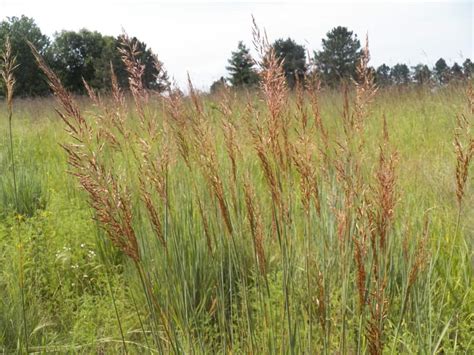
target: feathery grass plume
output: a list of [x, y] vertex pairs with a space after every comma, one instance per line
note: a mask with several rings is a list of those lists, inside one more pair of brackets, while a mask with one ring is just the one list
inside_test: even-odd
[[314, 148], [312, 145], [310, 136], [299, 134], [298, 142], [292, 144], [293, 148], [293, 152], [292, 155], [295, 166], [300, 176], [300, 180], [301, 200], [306, 214], [309, 216], [311, 200], [314, 200], [315, 207], [319, 215], [321, 211], [319, 191], [319, 186], [316, 169], [316, 164], [314, 161]]
[[115, 104], [111, 113], [112, 117], [112, 121], [117, 130], [127, 139], [131, 134], [125, 126], [125, 121], [127, 117], [126, 113], [127, 111], [126, 103], [124, 95], [118, 83], [118, 79], [114, 70], [112, 62], [110, 62], [111, 86], [111, 91]]
[[92, 143], [94, 129], [83, 116], [71, 95], [67, 92], [54, 72], [49, 68], [33, 45], [28, 43], [37, 61], [40, 68], [46, 75], [50, 86], [63, 108], [64, 112], [56, 110], [66, 124], [68, 133], [78, 143], [62, 145], [68, 156], [68, 162], [72, 169], [71, 173], [77, 177], [81, 186], [88, 192], [91, 205], [96, 212], [96, 217], [112, 242], [115, 246], [137, 263], [140, 259], [138, 243], [132, 224], [131, 198], [129, 193], [119, 183], [110, 171], [100, 162], [103, 145], [98, 147], [96, 152]]
[[156, 54], [153, 54], [153, 59], [155, 70], [156, 68], [155, 80], [161, 82], [164, 86], [160, 89], [164, 92], [170, 91], [171, 83], [168, 79], [168, 74], [162, 62], [161, 62]]
[[[295, 115], [297, 119], [301, 125], [302, 131], [304, 132], [308, 129], [309, 114], [306, 108], [305, 102], [306, 86], [305, 82], [301, 80], [297, 75], [296, 77], [296, 83], [295, 87], [296, 99], [296, 108]], [[306, 74], [303, 79], [307, 80]], [[317, 122], [318, 118], [315, 117], [315, 121]]]
[[14, 72], [18, 66], [16, 63], [16, 58], [13, 54], [10, 38], [7, 36], [4, 46], [5, 46], [1, 57], [2, 61], [2, 68], [1, 73], [4, 83], [6, 90], [6, 99], [8, 111], [11, 112], [13, 111], [13, 97], [15, 82]]
[[266, 260], [264, 248], [264, 240], [263, 229], [260, 210], [258, 204], [255, 192], [250, 182], [250, 179], [247, 174], [244, 184], [245, 201], [247, 209], [247, 215], [253, 240], [254, 247], [256, 258], [257, 263], [261, 274], [265, 276], [266, 270]]
[[13, 109], [13, 100], [14, 88], [16, 81], [14, 76], [14, 72], [18, 66], [16, 63], [16, 56], [13, 55], [10, 39], [7, 35], [5, 43], [5, 47], [2, 54], [1, 76], [2, 76], [6, 91], [6, 96], [8, 116], [8, 123], [9, 145], [14, 189], [15, 203], [15, 208], [18, 214], [18, 194], [16, 176], [16, 168], [14, 156], [13, 131], [12, 129]]
[[15, 204], [15, 208], [18, 234], [19, 260], [19, 285], [21, 297], [22, 316], [23, 324], [23, 329], [25, 340], [25, 347], [27, 354], [29, 351], [28, 328], [27, 324], [24, 282], [23, 244], [20, 229], [19, 201], [18, 194], [15, 159], [13, 137], [12, 123], [13, 117], [13, 98], [15, 82], [14, 72], [18, 66], [16, 63], [16, 57], [13, 53], [10, 38], [8, 35], [5, 41], [5, 46], [1, 58], [1, 74], [5, 86], [8, 116], [9, 147], [12, 171]]
[[265, 179], [269, 187], [273, 202], [277, 208], [278, 213], [280, 214], [282, 218], [287, 218], [288, 211], [284, 200], [282, 194], [281, 186], [278, 182], [277, 175], [271, 161], [271, 157], [269, 156], [268, 141], [264, 136], [263, 127], [259, 124], [254, 124], [249, 117], [254, 117], [256, 122], [260, 121], [260, 113], [253, 109], [252, 105], [248, 105], [246, 118], [249, 131], [263, 171]]
[[383, 342], [385, 322], [388, 312], [389, 302], [385, 292], [388, 280], [388, 267], [390, 256], [387, 252], [387, 240], [394, 218], [394, 211], [397, 200], [397, 195], [395, 190], [396, 184], [396, 177], [395, 170], [398, 159], [397, 151], [391, 151], [389, 145], [389, 136], [387, 123], [384, 115], [383, 126], [382, 143], [380, 147], [378, 166], [375, 174], [376, 182], [374, 200], [368, 214], [369, 225], [371, 232], [370, 236], [372, 253], [372, 270], [371, 274], [373, 289], [368, 300], [370, 311], [370, 318], [368, 322], [366, 336], [368, 341], [369, 351], [372, 354], [381, 354], [384, 346]]
[[321, 114], [320, 99], [319, 99], [321, 92], [321, 81], [318, 75], [318, 69], [315, 62], [315, 60], [308, 52], [308, 56], [310, 59], [308, 65], [308, 70], [309, 74], [305, 78], [305, 86], [306, 92], [309, 96], [311, 108], [314, 119], [315, 125], [321, 135], [327, 139], [327, 132], [324, 127], [322, 118]]
[[[457, 201], [460, 211], [465, 191], [469, 169], [474, 153], [474, 138], [470, 133], [472, 120], [463, 113], [457, 116], [457, 125], [454, 132], [454, 140], [453, 144], [456, 155], [456, 193]], [[474, 115], [474, 106], [468, 108], [471, 112], [471, 115]], [[471, 97], [468, 91], [468, 98], [470, 101]]]
[[223, 98], [220, 103], [221, 110], [220, 110], [223, 115], [222, 124], [222, 131], [223, 129], [225, 147], [228, 154], [231, 165], [232, 173], [232, 177], [234, 184], [237, 184], [237, 155], [242, 153], [241, 152], [237, 138], [237, 130], [236, 123], [233, 118], [234, 114], [232, 109], [232, 105], [230, 95], [230, 90], [226, 85], [220, 92]]
[[106, 172], [104, 167], [91, 162], [91, 164], [96, 164], [94, 171], [97, 175], [93, 178], [92, 177], [81, 173], [75, 174], [79, 179], [81, 184], [90, 195], [91, 205], [96, 210], [96, 218], [107, 233], [113, 244], [134, 261], [138, 262], [140, 258], [138, 243], [132, 223], [131, 200], [130, 193], [126, 190], [123, 192], [116, 179], [112, 174]]
[[68, 91], [63, 86], [56, 74], [51, 70], [42, 57], [31, 42], [27, 42], [37, 62], [39, 67], [45, 74], [48, 80], [48, 83], [52, 91], [59, 101], [64, 109], [64, 113], [57, 110], [56, 111], [66, 125], [68, 133], [77, 141], [81, 144], [84, 144], [91, 141], [92, 137], [92, 130], [90, 126], [82, 115], [76, 103]]
[[297, 133], [297, 142], [291, 143], [292, 151], [291, 155], [295, 166], [300, 176], [300, 180], [301, 200], [307, 216], [309, 215], [311, 199], [314, 199], [315, 207], [319, 215], [320, 213], [320, 205], [319, 186], [316, 169], [318, 164], [314, 161], [315, 159], [316, 145], [313, 143], [314, 139], [314, 129], [319, 130], [322, 126], [317, 124], [318, 118], [315, 119], [316, 127], [308, 125], [308, 119], [309, 115], [305, 103], [305, 84], [301, 82], [297, 78], [296, 91], [296, 115], [301, 126], [296, 129]]
[[[287, 172], [291, 162], [291, 151], [289, 141], [289, 118], [283, 114], [284, 107], [287, 101], [287, 91], [286, 81], [283, 70], [283, 62], [278, 59], [273, 48], [269, 43], [266, 33], [262, 34], [256, 23], [253, 17], [253, 44], [260, 58], [256, 62], [260, 70], [260, 86], [268, 112], [265, 116], [250, 104], [247, 105], [246, 115], [249, 131], [252, 138], [254, 147], [258, 156], [278, 214], [282, 220], [289, 221], [290, 217], [287, 203], [283, 197], [283, 188], [280, 177], [280, 171]], [[276, 227], [275, 215], [273, 222]]]
[[322, 143], [322, 146], [319, 147], [319, 153], [323, 158], [321, 162], [325, 164], [320, 166], [327, 175], [330, 165], [329, 157], [328, 153], [330, 149], [329, 146], [329, 135], [327, 130], [324, 125], [322, 117], [319, 97], [321, 93], [321, 82], [317, 74], [317, 69], [314, 63], [314, 58], [310, 62], [310, 73], [307, 77], [306, 81], [306, 93], [308, 94], [310, 102], [311, 110], [314, 117], [314, 121], [316, 129]]
[[392, 223], [394, 216], [394, 211], [397, 198], [395, 190], [396, 180], [395, 170], [398, 159], [397, 151], [389, 152], [389, 138], [387, 124], [385, 116], [384, 115], [383, 136], [383, 142], [380, 147], [379, 164], [376, 174], [377, 183], [376, 194], [377, 194], [376, 201], [377, 205], [375, 215], [376, 226], [379, 239], [379, 245], [382, 251], [385, 251], [387, 235]]
[[287, 170], [287, 166], [290, 162], [289, 139], [289, 127], [291, 115], [284, 115], [283, 113], [288, 97], [288, 90], [283, 68], [283, 60], [279, 60], [274, 49], [269, 43], [266, 33], [262, 34], [256, 23], [255, 19], [252, 16], [253, 24], [252, 34], [254, 46], [260, 58], [255, 62], [259, 68], [260, 86], [267, 107], [269, 111], [269, 115], [266, 120], [269, 144], [274, 157], [282, 169]]
[[165, 249], [167, 245], [165, 238], [161, 221], [158, 212], [159, 208], [153, 200], [150, 190], [152, 187], [155, 192], [161, 199], [164, 205], [168, 204], [167, 187], [167, 180], [166, 180], [169, 162], [169, 157], [168, 148], [166, 144], [162, 147], [158, 157], [154, 159], [154, 153], [149, 143], [144, 139], [139, 138], [139, 143], [141, 147], [141, 152], [142, 156], [140, 162], [140, 177], [139, 177], [141, 197], [145, 204], [154, 232]]
[[352, 237], [354, 245], [354, 258], [357, 270], [357, 280], [356, 280], [359, 299], [359, 311], [361, 315], [367, 301], [367, 290], [366, 286], [367, 274], [365, 263], [366, 263], [367, 251], [368, 247], [367, 242], [369, 238], [368, 234], [373, 226], [370, 224], [370, 220], [367, 220], [368, 210], [369, 207], [367, 201], [362, 201], [357, 208], [357, 221], [355, 229], [355, 233]]
[[124, 32], [120, 37], [120, 43], [118, 50], [121, 55], [121, 58], [129, 75], [128, 82], [129, 80], [129, 87], [135, 102], [135, 106], [141, 122], [144, 126], [146, 119], [144, 109], [144, 105], [148, 100], [148, 95], [143, 86], [143, 77], [145, 69], [145, 65], [140, 62], [139, 57], [140, 53], [138, 46], [138, 41], [130, 39], [130, 37]]
[[388, 301], [385, 296], [386, 280], [371, 294], [372, 306], [370, 309], [370, 319], [367, 326], [366, 335], [368, 343], [368, 350], [371, 355], [379, 355], [383, 353], [384, 343], [383, 338], [384, 328], [384, 324], [387, 317], [388, 307]]
[[104, 106], [103, 105], [99, 96], [95, 91], [82, 76], [82, 82], [86, 90], [87, 94], [91, 100], [93, 105], [93, 106], [98, 107]]
[[102, 137], [106, 141], [107, 141], [110, 147], [117, 151], [121, 149], [121, 144], [112, 130], [112, 127], [114, 127], [114, 116], [107, 107], [102, 101], [100, 97], [90, 85], [83, 79], [83, 83], [87, 93], [93, 104], [99, 111], [98, 113], [96, 112], [89, 114], [94, 115], [95, 119], [95, 124], [97, 132], [96, 136], [98, 142], [102, 141]]
[[235, 209], [238, 206], [237, 199], [238, 182], [237, 181], [237, 160], [242, 154], [238, 140], [237, 123], [234, 117], [235, 115], [232, 108], [232, 100], [230, 88], [228, 86], [224, 86], [219, 92], [220, 99], [218, 109], [222, 113], [221, 122], [221, 127], [224, 137], [224, 144], [231, 166], [231, 174], [232, 178], [231, 191]]
[[167, 115], [166, 116], [172, 129], [175, 140], [180, 154], [189, 170], [192, 171], [191, 162], [191, 158], [192, 148], [190, 144], [190, 133], [191, 119], [186, 114], [183, 102], [183, 93], [178, 89], [174, 88], [170, 88], [167, 97], [165, 97], [165, 103]]
[[373, 100], [377, 91], [374, 79], [374, 72], [368, 66], [370, 58], [368, 34], [367, 34], [365, 45], [363, 49], [361, 57], [356, 67], [357, 79], [359, 79], [355, 82], [356, 90], [356, 95], [354, 105], [354, 117], [352, 121], [355, 129], [358, 133], [363, 128], [365, 119], [367, 118], [369, 110], [369, 106]]
[[409, 275], [408, 281], [407, 292], [407, 297], [416, 280], [418, 276], [425, 268], [428, 262], [429, 252], [428, 248], [429, 236], [429, 218], [425, 217], [422, 234], [418, 240], [416, 246], [412, 264]]
[[192, 129], [194, 134], [193, 141], [197, 151], [201, 167], [207, 180], [211, 187], [214, 194], [218, 201], [220, 211], [224, 221], [225, 225], [231, 237], [233, 229], [229, 210], [225, 195], [224, 185], [219, 172], [219, 165], [211, 127], [205, 118], [205, 114], [202, 103], [196, 92], [188, 74], [188, 82], [190, 95], [195, 109], [195, 115], [192, 119]]

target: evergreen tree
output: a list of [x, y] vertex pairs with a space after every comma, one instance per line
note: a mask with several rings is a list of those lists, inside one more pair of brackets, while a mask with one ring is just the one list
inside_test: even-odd
[[355, 73], [357, 61], [360, 57], [360, 51], [361, 47], [360, 42], [354, 34], [345, 27], [338, 26], [326, 34], [327, 38], [322, 40], [322, 45], [323, 49], [319, 52], [315, 52], [315, 61], [324, 81], [330, 85], [337, 85], [342, 80], [356, 77]]
[[229, 71], [230, 75], [228, 79], [232, 86], [237, 88], [240, 87], [250, 87], [254, 86], [258, 83], [259, 79], [257, 74], [254, 68], [254, 62], [250, 55], [249, 49], [240, 41], [238, 45], [237, 51], [231, 53], [231, 57], [228, 61], [229, 65], [225, 68]]
[[290, 88], [294, 88], [297, 82], [303, 82], [306, 71], [306, 56], [304, 47], [298, 44], [292, 39], [289, 38], [285, 40], [281, 39], [274, 42], [273, 47], [276, 57], [281, 61], [283, 61], [283, 68], [288, 85]]
[[448, 82], [449, 80], [449, 68], [446, 62], [443, 58], [440, 58], [435, 64], [434, 68], [434, 72], [437, 79], [440, 84], [444, 84]]

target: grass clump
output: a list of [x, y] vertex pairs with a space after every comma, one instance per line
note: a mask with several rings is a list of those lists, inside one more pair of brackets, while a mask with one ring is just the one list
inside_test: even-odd
[[[44, 191], [48, 191], [48, 203], [17, 225], [13, 216], [0, 224], [0, 243], [3, 261], [12, 265], [0, 277], [8, 311], [4, 322], [4, 351], [15, 351], [22, 337], [18, 290], [11, 281], [18, 265], [23, 265], [28, 344], [33, 351], [189, 353], [352, 353], [471, 352], [473, 344], [470, 334], [473, 301], [470, 235], [473, 218], [466, 207], [472, 203], [472, 137], [468, 127], [472, 111], [464, 111], [464, 120], [450, 120], [464, 108], [464, 86], [444, 88], [437, 92], [407, 89], [379, 90], [374, 86], [367, 44], [359, 63], [357, 81], [341, 92], [322, 89], [316, 76], [308, 77], [292, 92], [288, 90], [281, 66], [264, 36], [255, 25], [254, 32], [261, 78], [260, 90], [247, 97], [227, 89], [210, 98], [196, 93], [190, 80], [188, 97], [172, 87], [164, 96], [149, 92], [141, 86], [142, 65], [137, 59], [135, 46], [124, 37], [122, 56], [130, 77], [130, 98], [118, 86], [112, 69], [112, 97], [102, 98], [85, 84], [92, 104], [84, 110], [62, 86], [60, 81], [36, 53], [37, 59], [61, 105], [60, 115], [68, 131], [58, 134], [61, 123], [45, 118], [41, 150], [48, 156], [42, 168]], [[15, 248], [8, 242], [11, 228], [22, 236], [22, 261], [12, 263]], [[17, 316], [16, 326], [7, 325], [7, 318]]]

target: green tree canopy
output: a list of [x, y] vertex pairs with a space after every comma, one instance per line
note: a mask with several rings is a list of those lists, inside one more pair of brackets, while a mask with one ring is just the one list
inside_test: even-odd
[[[0, 23], [0, 48], [4, 48], [5, 42], [8, 35], [10, 38], [13, 52], [16, 57], [18, 68], [15, 72], [16, 83], [15, 88], [15, 94], [21, 96], [29, 96], [44, 95], [50, 92], [47, 84], [42, 73], [38, 68], [34, 57], [26, 41], [31, 42], [42, 56], [46, 56], [49, 44], [49, 40], [47, 36], [43, 35], [40, 29], [32, 18], [22, 16], [20, 17], [9, 17]], [[47, 62], [50, 59], [46, 58]]]
[[444, 84], [448, 82], [449, 80], [449, 67], [446, 62], [443, 58], [440, 58], [435, 64], [434, 68], [434, 72], [437, 79], [440, 84]]
[[338, 26], [326, 34], [326, 38], [322, 40], [322, 45], [323, 49], [319, 52], [315, 52], [315, 61], [324, 81], [330, 85], [336, 85], [344, 79], [353, 78], [355, 74], [356, 63], [360, 56], [361, 45], [356, 35], [345, 27]]
[[450, 75], [452, 79], [457, 80], [461, 80], [463, 77], [463, 68], [456, 62], [455, 62], [450, 69]]
[[51, 47], [52, 67], [59, 75], [65, 87], [70, 90], [76, 92], [83, 92], [84, 88], [82, 79], [86, 80], [92, 86], [100, 89], [104, 87], [102, 80], [104, 67], [100, 62], [110, 60], [112, 60], [112, 56], [107, 58], [107, 54], [114, 55], [106, 50], [106, 39], [99, 33], [83, 29], [78, 32], [70, 31], [63, 31], [55, 35], [55, 39]]
[[248, 49], [241, 40], [238, 44], [237, 51], [231, 52], [231, 57], [228, 61], [229, 65], [225, 68], [229, 71], [230, 76], [228, 79], [232, 86], [237, 88], [240, 87], [250, 87], [254, 86], [258, 83], [259, 79], [255, 69], [254, 68], [254, 62], [250, 55], [249, 49]]
[[409, 83], [410, 81], [410, 71], [407, 65], [405, 64], [401, 64], [399, 63], [392, 67], [390, 74], [390, 76], [394, 84], [400, 85], [404, 85]]
[[381, 64], [376, 70], [376, 76], [375, 74], [376, 81], [379, 86], [387, 86], [391, 84], [392, 83], [390, 75], [390, 67], [385, 64]]
[[427, 65], [421, 64], [419, 64], [414, 67], [413, 68], [413, 78], [415, 82], [421, 85], [427, 84], [430, 81], [431, 77], [431, 71]]
[[[77, 93], [84, 93], [82, 79], [86, 80], [94, 89], [105, 90], [111, 88], [111, 81], [110, 62], [113, 66], [120, 86], [128, 88], [128, 74], [122, 60], [118, 48], [124, 45], [121, 36], [116, 38], [109, 36], [104, 36], [97, 32], [93, 32], [83, 29], [78, 32], [70, 31], [63, 31], [55, 36], [55, 39], [50, 49], [53, 69], [57, 72], [66, 88]], [[145, 44], [136, 38], [132, 38], [131, 43], [137, 47], [139, 61], [144, 67], [143, 84], [145, 88], [160, 91], [165, 90], [169, 84], [167, 74], [162, 68], [162, 64]]]
[[463, 63], [463, 73], [465, 78], [471, 78], [474, 73], [474, 64], [468, 57]]
[[[161, 92], [167, 89], [170, 85], [167, 73], [163, 67], [163, 63], [158, 60], [158, 58], [146, 44], [135, 37], [130, 39], [132, 46], [136, 45], [139, 54], [138, 54], [137, 58], [142, 65], [144, 65], [144, 73], [142, 78], [143, 86], [147, 89], [154, 90]], [[128, 85], [128, 76], [122, 63], [118, 64], [117, 74], [119, 81], [123, 86]], [[123, 47], [123, 34], [117, 37], [117, 47], [119, 48]]]
[[283, 61], [283, 68], [288, 85], [290, 88], [294, 88], [297, 82], [302, 82], [307, 69], [306, 66], [306, 56], [304, 47], [298, 44], [290, 38], [285, 39], [287, 40], [279, 39], [273, 43], [273, 47], [276, 57], [281, 61]]

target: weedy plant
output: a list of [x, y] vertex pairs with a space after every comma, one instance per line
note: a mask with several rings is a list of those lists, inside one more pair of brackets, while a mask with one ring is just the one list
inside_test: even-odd
[[[135, 308], [139, 332], [123, 329], [123, 317], [113, 300], [123, 351], [132, 342], [146, 344], [147, 351], [170, 352], [208, 352], [369, 353], [467, 350], [471, 345], [464, 336], [459, 342], [458, 330], [467, 329], [470, 270], [463, 268], [464, 278], [456, 285], [465, 296], [456, 299], [458, 326], [445, 316], [453, 309], [442, 306], [456, 290], [439, 271], [445, 258], [430, 253], [432, 242], [429, 213], [405, 221], [399, 207], [405, 196], [397, 181], [402, 159], [390, 137], [393, 121], [373, 109], [378, 92], [369, 64], [368, 39], [357, 67], [357, 79], [343, 90], [342, 110], [333, 117], [324, 116], [321, 107], [321, 86], [315, 72], [297, 83], [294, 93], [288, 90], [281, 60], [275, 54], [266, 36], [254, 22], [253, 34], [261, 87], [244, 101], [226, 87], [217, 96], [217, 102], [209, 104], [209, 99], [197, 93], [189, 79], [189, 96], [170, 85], [164, 95], [145, 90], [142, 83], [144, 67], [139, 61], [136, 43], [124, 35], [120, 53], [129, 74], [130, 101], [121, 89], [111, 67], [112, 97], [103, 98], [84, 82], [95, 111], [84, 112], [32, 46], [32, 50], [62, 108], [59, 112], [71, 140], [63, 145], [71, 172], [86, 193], [96, 222], [111, 243], [128, 258], [124, 262], [126, 292]], [[456, 175], [459, 212], [469, 183], [468, 174], [474, 142], [462, 143], [461, 131], [469, 135], [467, 118], [460, 119], [454, 140], [458, 161]], [[446, 280], [444, 294], [433, 293], [433, 287]], [[456, 260], [447, 261], [450, 269]]]
[[[24, 211], [20, 207], [17, 180], [12, 124], [13, 116], [13, 97], [15, 81], [14, 72], [17, 67], [16, 63], [16, 59], [13, 54], [10, 39], [7, 37], [4, 50], [2, 57], [2, 70], [1, 72], [6, 91], [6, 98], [8, 114], [8, 135], [11, 172], [11, 177], [13, 184], [13, 191], [15, 218], [17, 222], [16, 226], [18, 242], [18, 277], [21, 302], [21, 307], [23, 335], [23, 341], [20, 345], [18, 350], [23, 352], [23, 345], [27, 353], [29, 348], [28, 337], [28, 327], [26, 313], [25, 289], [24, 282], [24, 271], [23, 248], [20, 227], [20, 223], [21, 216], [20, 211]], [[2, 191], [11, 191], [11, 186], [5, 187], [4, 184]], [[3, 196], [5, 202], [5, 196], [9, 196], [4, 193]]]

